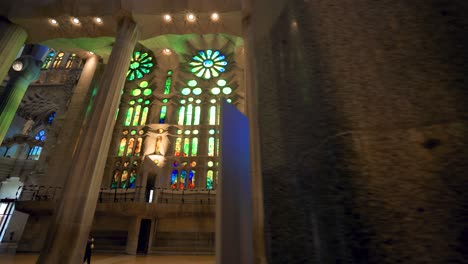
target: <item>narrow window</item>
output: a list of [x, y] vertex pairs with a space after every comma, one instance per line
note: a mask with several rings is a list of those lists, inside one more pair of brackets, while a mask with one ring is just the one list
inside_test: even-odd
[[142, 138], [138, 138], [137, 140], [137, 144], [135, 150], [135, 154], [133, 155], [138, 156], [139, 156], [141, 151], [142, 142], [143, 140]]
[[206, 179], [206, 189], [208, 190], [212, 190], [213, 188], [213, 172], [212, 170], [208, 170], [207, 172]]
[[198, 146], [198, 138], [194, 137], [195, 138], [192, 138], [191, 154], [191, 156], [197, 156]]
[[59, 68], [61, 63], [63, 59], [64, 54], [63, 52], [59, 52], [53, 64], [53, 68], [57, 69], [58, 68]]
[[187, 172], [186, 170], [183, 170], [180, 175], [180, 178], [179, 189], [184, 189], [186, 188], [186, 184]]
[[179, 114], [178, 125], [182, 125], [184, 124], [185, 110], [185, 106], [181, 106], [179, 109]]
[[134, 138], [130, 138], [128, 144], [127, 149], [126, 156], [132, 156], [134, 144], [135, 139]]
[[192, 125], [192, 114], [193, 108], [192, 104], [190, 104], [187, 106], [186, 121], [186, 125]]
[[126, 138], [122, 138], [120, 142], [119, 148], [117, 156], [121, 157], [122, 156], [124, 155], [125, 148], [127, 139]]
[[163, 105], [161, 108], [159, 123], [162, 124], [166, 123], [165, 122], [166, 116], [167, 106]]
[[168, 74], [167, 78], [166, 79], [165, 85], [164, 94], [170, 94], [172, 79], [172, 70], [169, 70], [167, 74]]
[[138, 124], [139, 119], [140, 117], [141, 109], [141, 105], [137, 105], [139, 106], [136, 106], [135, 111], [135, 113], [133, 121], [133, 126], [137, 126]]
[[190, 139], [189, 138], [185, 138], [184, 140], [183, 151], [183, 153], [184, 151], [183, 156], [188, 156], [189, 154], [190, 143]]
[[148, 112], [148, 107], [144, 107], [142, 113], [141, 122], [140, 120], [140, 125], [145, 125], [146, 123]]
[[212, 106], [210, 107], [209, 116], [209, 125], [215, 125], [216, 123], [216, 106]]
[[215, 141], [214, 137], [209, 137], [208, 144], [208, 156], [214, 156]]
[[127, 113], [124, 125], [126, 126], [130, 126], [133, 114], [133, 112], [134, 108], [132, 107], [130, 107], [127, 112]]
[[199, 125], [200, 123], [200, 118], [201, 108], [200, 106], [196, 106], [195, 108], [194, 119], [194, 125]]
[[177, 170], [173, 170], [171, 176], [171, 187], [172, 189], [176, 189], [177, 187], [178, 179], [177, 181], [178, 176], [178, 172]]
[[67, 60], [65, 68], [70, 69], [72, 67], [74, 60], [75, 62], [76, 54], [75, 55], [74, 53], [70, 55]]
[[195, 170], [190, 170], [189, 175], [188, 186], [189, 184], [189, 189], [191, 189], [195, 188], [195, 174], [196, 174]]
[[181, 150], [181, 143], [182, 139], [181, 138], [177, 138], [176, 140], [175, 147], [174, 156], [180, 156], [181, 152], [180, 154]]

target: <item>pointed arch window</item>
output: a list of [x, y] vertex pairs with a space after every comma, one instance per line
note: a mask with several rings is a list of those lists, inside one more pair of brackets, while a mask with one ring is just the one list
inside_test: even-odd
[[209, 137], [208, 142], [208, 156], [213, 156], [215, 155], [214, 150], [215, 152], [215, 138], [213, 137]]
[[192, 138], [191, 154], [191, 156], [197, 156], [198, 146], [198, 139], [199, 138], [196, 137]]
[[185, 106], [181, 106], [179, 109], [179, 112], [178, 125], [184, 125], [185, 111]]
[[122, 138], [120, 142], [119, 148], [117, 156], [121, 157], [122, 156], [124, 155], [127, 139], [126, 138]]
[[164, 93], [165, 95], [170, 94], [172, 81], [172, 75], [173, 71], [171, 70], [170, 69], [167, 73], [167, 77], [166, 77]]
[[176, 140], [175, 147], [174, 156], [180, 156], [181, 154], [181, 144], [182, 140], [181, 138], [177, 138]]
[[166, 105], [163, 105], [161, 108], [159, 122], [160, 124], [164, 124], [166, 119], [166, 115], [167, 107]]
[[216, 125], [216, 106], [210, 106], [209, 115], [209, 125]]

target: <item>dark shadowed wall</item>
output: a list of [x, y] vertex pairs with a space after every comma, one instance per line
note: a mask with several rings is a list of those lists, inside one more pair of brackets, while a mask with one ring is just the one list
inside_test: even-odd
[[254, 65], [253, 76], [256, 80], [265, 212], [265, 228], [266, 252], [269, 263], [464, 263], [468, 257], [468, 18], [468, 1], [343, 0], [339, 1], [317, 0], [253, 1], [253, 11], [246, 20], [252, 26], [250, 62]]

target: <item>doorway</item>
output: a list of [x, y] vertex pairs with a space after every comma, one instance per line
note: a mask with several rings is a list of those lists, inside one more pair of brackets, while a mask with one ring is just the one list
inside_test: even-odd
[[148, 252], [149, 241], [150, 237], [151, 223], [151, 219], [142, 219], [141, 221], [139, 234], [137, 250], [137, 254], [147, 254]]

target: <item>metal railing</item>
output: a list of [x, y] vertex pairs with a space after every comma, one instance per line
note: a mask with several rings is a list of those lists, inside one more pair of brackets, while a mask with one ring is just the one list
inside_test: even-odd
[[[123, 202], [146, 203], [175, 204], [214, 204], [216, 201], [216, 193], [214, 190], [198, 189], [176, 189], [157, 187], [150, 189], [145, 189], [141, 186], [137, 186], [134, 188], [129, 188], [125, 189], [119, 188], [101, 188], [97, 200], [98, 203], [119, 203]], [[63, 191], [63, 188], [58, 186], [46, 186], [31, 185], [27, 186], [20, 186], [16, 193], [15, 201], [55, 201], [59, 199]]]

